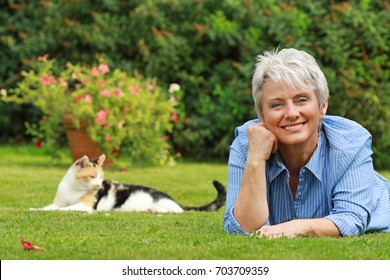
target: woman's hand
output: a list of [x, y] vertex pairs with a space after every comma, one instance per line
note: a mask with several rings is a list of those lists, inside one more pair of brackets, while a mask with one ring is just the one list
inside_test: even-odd
[[297, 231], [297, 229], [289, 223], [285, 223], [271, 226], [265, 226], [261, 227], [258, 231], [256, 231], [255, 235], [260, 238], [265, 237], [269, 239], [272, 239], [284, 237], [292, 238], [296, 237], [300, 235]]
[[339, 237], [340, 233], [338, 229], [334, 223], [330, 220], [325, 218], [317, 218], [315, 219], [298, 219], [275, 225], [269, 226], [263, 226], [254, 234], [258, 237], [266, 237], [270, 239], [285, 237], [292, 238], [300, 236], [326, 236]]
[[248, 137], [249, 143], [248, 160], [261, 161], [266, 161], [270, 157], [271, 153], [275, 153], [277, 151], [278, 145], [277, 139], [275, 135], [271, 131], [267, 129], [265, 123], [258, 123], [248, 127]]
[[276, 152], [277, 148], [277, 140], [275, 135], [266, 128], [265, 124], [259, 123], [248, 127], [248, 138], [249, 144], [248, 155], [240, 188], [234, 207], [234, 215], [237, 220], [245, 231], [250, 232], [259, 228], [265, 224], [269, 216], [268, 205], [266, 194], [266, 161], [272, 152]]

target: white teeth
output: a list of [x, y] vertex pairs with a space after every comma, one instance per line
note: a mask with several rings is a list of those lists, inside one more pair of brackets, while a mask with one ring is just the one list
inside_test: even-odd
[[299, 124], [290, 126], [286, 126], [283, 128], [288, 130], [289, 129], [299, 128], [297, 127], [303, 126], [303, 123]]

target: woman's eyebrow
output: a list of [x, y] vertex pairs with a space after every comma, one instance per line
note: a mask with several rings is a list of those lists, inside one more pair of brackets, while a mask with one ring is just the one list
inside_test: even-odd
[[[305, 96], [311, 96], [312, 94], [308, 92], [300, 92], [296, 94], [295, 93], [293, 97], [292, 98], [294, 99], [298, 97]], [[282, 100], [290, 98], [290, 97], [286, 98], [282, 97], [278, 97], [279, 96], [275, 97], [272, 97], [267, 100], [269, 102]]]

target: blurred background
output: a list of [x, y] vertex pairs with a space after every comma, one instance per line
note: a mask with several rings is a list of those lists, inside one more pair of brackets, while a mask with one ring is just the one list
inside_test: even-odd
[[373, 134], [374, 163], [378, 169], [390, 169], [390, 2], [386, 0], [320, 1], [316, 0], [296, 1], [262, 0], [154, 0], [110, 0], [6, 1], [0, 0], [0, 145], [22, 144], [37, 140], [26, 134], [26, 122], [32, 124], [39, 121], [42, 115], [39, 109], [29, 104], [5, 103], [1, 98], [12, 95], [12, 91], [23, 78], [21, 72], [33, 69], [37, 58], [44, 55], [55, 58], [59, 65], [64, 65], [68, 62], [92, 65], [103, 59], [110, 67], [156, 79], [160, 85], [166, 88], [173, 83], [179, 84], [183, 94], [174, 119], [174, 126], [169, 139], [174, 150], [184, 157], [199, 160], [226, 160], [235, 127], [256, 116], [251, 95], [251, 79], [256, 56], [265, 50], [292, 47], [307, 51], [315, 57], [327, 77], [331, 95], [328, 114], [344, 116], [357, 121]]

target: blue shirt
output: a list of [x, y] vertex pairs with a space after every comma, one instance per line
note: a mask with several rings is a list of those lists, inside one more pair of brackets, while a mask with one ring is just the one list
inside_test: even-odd
[[[374, 170], [371, 155], [371, 136], [369, 132], [357, 123], [341, 117], [331, 116], [324, 116], [323, 125], [319, 133], [318, 145], [308, 163], [300, 170], [299, 181], [294, 199], [289, 187], [289, 173], [278, 153], [272, 155], [266, 163], [267, 196], [269, 211], [268, 225], [274, 225], [295, 219], [318, 218], [326, 218], [334, 222], [342, 236], [359, 235], [369, 232], [380, 231], [390, 232], [390, 201], [385, 179], [377, 174]], [[252, 120], [235, 129], [235, 139], [230, 148], [228, 171], [228, 186], [224, 224], [225, 230], [230, 233], [251, 234], [244, 231], [233, 215], [234, 205], [239, 192], [248, 152], [248, 142], [247, 127], [260, 121]]]

